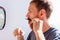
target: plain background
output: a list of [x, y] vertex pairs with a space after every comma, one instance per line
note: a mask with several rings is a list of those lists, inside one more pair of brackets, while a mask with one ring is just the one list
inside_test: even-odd
[[[0, 0], [0, 6], [4, 7], [6, 11], [6, 24], [4, 29], [2, 30], [0, 30], [0, 40], [17, 40], [17, 39], [13, 34], [14, 29], [21, 27], [23, 30], [24, 31], [25, 31], [24, 39], [26, 40], [27, 37], [30, 31], [31, 31], [29, 27], [28, 22], [29, 21], [25, 20], [28, 8], [30, 0]], [[54, 27], [60, 29], [60, 26], [59, 28], [60, 24], [60, 17], [59, 19], [60, 15], [60, 4], [59, 6], [60, 2], [59, 0], [52, 0], [53, 9], [54, 9], [50, 18], [49, 23], [56, 26]]]

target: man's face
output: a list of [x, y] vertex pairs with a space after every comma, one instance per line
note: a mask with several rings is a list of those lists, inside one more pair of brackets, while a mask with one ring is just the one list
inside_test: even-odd
[[33, 28], [33, 23], [30, 23], [33, 21], [31, 20], [38, 17], [38, 13], [35, 3], [31, 3], [28, 9], [28, 12], [26, 16], [28, 19], [28, 23], [30, 26], [32, 30]]

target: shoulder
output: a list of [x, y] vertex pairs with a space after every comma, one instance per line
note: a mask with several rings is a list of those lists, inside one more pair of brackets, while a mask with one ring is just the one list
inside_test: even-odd
[[47, 37], [48, 40], [51, 40], [60, 39], [60, 31], [58, 30], [59, 29], [53, 28], [52, 29]]
[[27, 39], [27, 40], [31, 40], [31, 36], [35, 33], [32, 31], [31, 31], [28, 36]]

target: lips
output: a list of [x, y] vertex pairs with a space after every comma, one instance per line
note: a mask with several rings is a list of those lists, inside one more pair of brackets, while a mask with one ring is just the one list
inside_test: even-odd
[[29, 21], [28, 22], [29, 24], [32, 20], [29, 18], [25, 19]]
[[29, 19], [28, 17], [27, 20], [31, 21], [30, 17]]

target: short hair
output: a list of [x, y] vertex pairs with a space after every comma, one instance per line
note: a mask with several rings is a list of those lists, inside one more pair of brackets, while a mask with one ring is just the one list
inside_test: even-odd
[[51, 6], [52, 7], [49, 3], [50, 2], [43, 0], [33, 0], [29, 3], [35, 3], [36, 5], [37, 10], [40, 11], [41, 9], [45, 9], [46, 13], [47, 13], [46, 16], [48, 18], [50, 17], [52, 10]]

